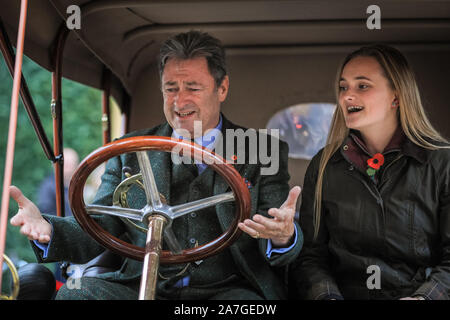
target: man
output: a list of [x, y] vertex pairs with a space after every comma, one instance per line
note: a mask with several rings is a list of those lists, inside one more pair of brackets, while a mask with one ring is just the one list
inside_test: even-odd
[[[252, 218], [238, 225], [245, 233], [231, 247], [212, 257], [184, 265], [160, 265], [157, 286], [157, 299], [278, 299], [286, 297], [283, 282], [276, 274], [276, 268], [284, 266], [295, 259], [301, 248], [303, 240], [300, 228], [294, 219], [296, 201], [300, 192], [300, 187], [294, 187], [283, 205], [288, 194], [287, 145], [279, 141], [279, 169], [275, 175], [261, 175], [262, 164], [235, 164], [236, 169], [247, 180], [252, 200]], [[124, 137], [144, 135], [177, 136], [187, 139], [193, 138], [197, 142], [212, 148], [222, 140], [226, 140], [225, 130], [243, 129], [229, 122], [220, 112], [220, 105], [226, 98], [229, 86], [229, 78], [226, 71], [224, 50], [219, 41], [205, 33], [192, 31], [174, 36], [163, 44], [160, 53], [160, 67], [161, 85], [164, 101], [164, 112], [167, 122], [157, 127], [129, 134]], [[43, 262], [62, 260], [85, 263], [100, 253], [104, 249], [84, 233], [74, 219], [48, 216], [42, 217], [38, 210], [15, 187], [11, 187], [11, 195], [19, 203], [20, 211], [11, 220], [12, 225], [21, 226], [21, 232], [31, 239], [48, 245], [43, 251], [36, 249], [39, 260]], [[210, 168], [202, 164], [173, 163], [170, 154], [163, 152], [148, 152], [158, 189], [170, 205], [184, 203], [226, 192], [227, 187], [223, 179]], [[126, 259], [119, 270], [81, 279], [81, 289], [70, 289], [63, 285], [57, 297], [61, 299], [90, 299], [94, 298], [113, 299], [137, 299], [142, 262]], [[234, 203], [227, 203], [176, 219], [173, 224], [174, 233], [184, 248], [193, 247], [215, 238], [223, 232], [233, 218]], [[125, 178], [123, 167], [135, 174], [140, 171], [135, 154], [126, 154], [109, 160], [94, 203], [111, 206], [113, 189]], [[144, 246], [146, 234], [116, 218], [108, 215], [94, 218], [101, 226], [115, 236], [128, 237], [135, 245]], [[131, 207], [142, 208], [145, 204], [145, 195], [136, 191], [130, 200]], [[201, 124], [202, 131], [196, 134], [195, 120]]]

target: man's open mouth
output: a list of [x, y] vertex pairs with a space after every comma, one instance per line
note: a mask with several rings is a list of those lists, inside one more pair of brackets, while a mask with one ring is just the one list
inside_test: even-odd
[[178, 115], [176, 116], [182, 117], [186, 117], [191, 115], [196, 111], [184, 112], [178, 112], [176, 111], [174, 112]]

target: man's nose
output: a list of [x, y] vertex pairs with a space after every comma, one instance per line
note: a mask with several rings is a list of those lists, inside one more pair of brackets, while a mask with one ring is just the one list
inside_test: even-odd
[[188, 98], [189, 96], [187, 91], [182, 89], [178, 90], [174, 98], [174, 102], [175, 106], [179, 108], [185, 106], [188, 100]]

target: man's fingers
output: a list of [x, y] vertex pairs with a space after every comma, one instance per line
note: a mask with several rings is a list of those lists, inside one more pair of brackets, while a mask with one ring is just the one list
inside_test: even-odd
[[256, 215], [251, 219], [246, 219], [243, 224], [255, 232], [249, 234], [253, 235], [257, 232], [259, 233], [261, 238], [270, 238], [278, 233], [282, 232], [281, 226], [280, 222], [277, 222], [273, 219], [261, 216], [262, 215]]
[[37, 240], [43, 243], [48, 243], [50, 240], [52, 229], [51, 225], [44, 219], [42, 217], [39, 210], [34, 203], [24, 196], [20, 189], [14, 186], [10, 186], [9, 191], [12, 198], [18, 203], [19, 207], [18, 213], [13, 217], [10, 220], [11, 225], [20, 227], [20, 233], [26, 236], [30, 240]]
[[298, 198], [301, 192], [301, 188], [298, 186], [294, 186], [290, 191], [288, 197], [281, 207], [282, 208], [291, 208], [294, 210], [295, 210]]
[[294, 217], [298, 198], [301, 192], [301, 188], [298, 186], [294, 186], [290, 191], [286, 200], [281, 206], [278, 210], [277, 208], [272, 208], [268, 210], [268, 214], [281, 221], [285, 221], [287, 219], [291, 220]]
[[48, 243], [50, 240], [50, 236], [42, 234], [39, 237], [38, 241], [42, 243]]
[[26, 236], [30, 236], [31, 232], [31, 228], [29, 224], [24, 224], [20, 229], [20, 233]]
[[271, 208], [268, 212], [274, 219], [263, 216], [258, 214], [254, 215], [252, 219], [246, 219], [244, 223], [240, 223], [239, 226], [243, 231], [254, 237], [270, 238], [275, 245], [275, 240], [279, 245], [287, 243], [292, 236], [294, 229], [293, 219], [298, 198], [302, 189], [298, 186], [294, 186], [290, 191], [287, 199], [279, 209], [275, 208]]
[[238, 227], [244, 232], [251, 236], [251, 237], [255, 237], [256, 235], [260, 235], [259, 231], [255, 230], [242, 222], [238, 224]]
[[50, 237], [47, 234], [39, 232], [38, 230], [33, 228], [30, 224], [26, 224], [21, 227], [20, 232], [22, 235], [27, 236], [29, 240], [38, 240], [38, 241], [43, 243], [47, 243], [50, 241]]
[[19, 214], [17, 214], [11, 218], [10, 221], [11, 225], [16, 226], [21, 226], [24, 222], [23, 215]]
[[18, 203], [19, 207], [19, 208], [23, 208], [24, 206], [30, 202], [30, 200], [24, 196], [20, 189], [14, 186], [10, 186], [9, 191], [10, 189], [10, 196]]
[[30, 239], [31, 238], [30, 240], [37, 240], [39, 238], [39, 234], [34, 230], [31, 230], [29, 234]]
[[279, 221], [284, 221], [288, 218], [293, 218], [291, 217], [287, 217], [289, 216], [289, 212], [287, 211], [292, 211], [295, 215], [295, 210], [290, 210], [286, 208], [279, 209], [275, 208], [272, 208], [268, 210], [268, 214], [273, 217], [277, 219]]
[[248, 223], [251, 227], [255, 228], [260, 227], [264, 228], [264, 227], [271, 230], [277, 230], [279, 227], [278, 222], [274, 221], [274, 219], [268, 218], [258, 214], [253, 216], [253, 221], [251, 220], [247, 220], [249, 221]]

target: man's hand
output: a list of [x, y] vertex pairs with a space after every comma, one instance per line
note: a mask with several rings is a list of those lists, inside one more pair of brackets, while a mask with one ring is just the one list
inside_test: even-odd
[[16, 215], [9, 220], [12, 226], [21, 226], [20, 231], [23, 235], [27, 236], [29, 240], [36, 240], [42, 243], [47, 243], [50, 241], [52, 232], [52, 226], [42, 216], [36, 205], [23, 195], [21, 190], [14, 186], [10, 186], [10, 196], [17, 202], [19, 209]]
[[268, 214], [274, 218], [268, 218], [258, 214], [255, 214], [252, 219], [246, 219], [243, 223], [239, 223], [239, 228], [254, 238], [262, 238], [271, 239], [272, 243], [274, 247], [285, 247], [291, 242], [295, 231], [294, 226], [294, 220], [297, 201], [301, 191], [301, 187], [297, 186], [290, 190], [287, 200], [283, 204], [279, 209], [275, 208], [268, 209]]

